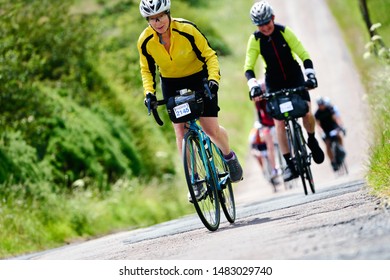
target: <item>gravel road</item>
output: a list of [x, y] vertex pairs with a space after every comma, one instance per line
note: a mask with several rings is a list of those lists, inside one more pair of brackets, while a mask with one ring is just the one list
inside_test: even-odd
[[74, 244], [57, 249], [21, 257], [21, 259], [93, 259], [97, 260], [118, 259], [167, 259], [281, 259], [390, 259], [390, 224], [389, 207], [369, 194], [364, 180], [369, 144], [367, 118], [367, 110], [364, 100], [365, 93], [352, 61], [336, 24], [323, 0], [312, 1], [298, 0], [291, 1], [272, 0], [276, 14], [276, 21], [289, 25], [294, 30], [311, 54], [317, 73], [320, 87], [311, 93], [313, 100], [320, 95], [329, 96], [341, 111], [348, 132], [345, 142], [347, 153], [347, 162], [350, 172], [348, 176], [336, 177], [332, 172], [328, 161], [320, 165], [313, 165], [313, 173], [316, 183], [317, 194], [305, 196], [299, 182], [295, 188], [286, 190], [282, 188], [275, 194], [262, 177], [259, 168], [250, 155], [245, 160], [245, 179], [235, 186], [238, 216], [235, 224], [231, 225], [224, 220], [219, 230], [211, 233], [203, 227], [197, 216], [190, 216], [148, 228], [119, 233], [78, 244]]

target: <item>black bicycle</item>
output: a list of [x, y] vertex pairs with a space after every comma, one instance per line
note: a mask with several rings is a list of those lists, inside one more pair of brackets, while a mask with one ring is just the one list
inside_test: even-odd
[[295, 88], [288, 88], [273, 92], [264, 93], [263, 98], [267, 100], [267, 106], [272, 109], [270, 113], [275, 119], [284, 120], [285, 127], [291, 155], [292, 159], [301, 178], [305, 195], [308, 195], [307, 184], [308, 184], [312, 193], [315, 193], [315, 186], [311, 170], [311, 152], [308, 151], [307, 144], [302, 132], [302, 128], [297, 119], [305, 115], [307, 111], [306, 102], [301, 99], [298, 95], [308, 90], [303, 86]]
[[[234, 223], [236, 216], [236, 210], [233, 189], [227, 164], [220, 150], [204, 132], [198, 122], [198, 117], [187, 119], [184, 124], [187, 131], [184, 135], [182, 153], [185, 176], [191, 200], [201, 221], [208, 230], [213, 231], [218, 230], [220, 223], [220, 205], [226, 218], [230, 223]], [[208, 86], [204, 82], [205, 92], [195, 92], [188, 90], [182, 90], [176, 99], [174, 106], [171, 111], [175, 114], [172, 118], [181, 118], [189, 115], [194, 109], [194, 102], [199, 104], [200, 100], [199, 95], [203, 98], [213, 98]], [[161, 126], [163, 123], [159, 116], [156, 108], [151, 110], [149, 104], [148, 112], [152, 111], [156, 122]], [[164, 100], [158, 100], [156, 105], [158, 106], [167, 104]], [[195, 190], [199, 191], [203, 189], [201, 197], [197, 197]]]
[[338, 138], [340, 133], [342, 132], [342, 128], [337, 128], [329, 132], [329, 138], [331, 150], [332, 153], [334, 158], [334, 163], [333, 170], [339, 175], [349, 174], [348, 173], [348, 169], [347, 165], [345, 161], [346, 153], [344, 149], [341, 145]]

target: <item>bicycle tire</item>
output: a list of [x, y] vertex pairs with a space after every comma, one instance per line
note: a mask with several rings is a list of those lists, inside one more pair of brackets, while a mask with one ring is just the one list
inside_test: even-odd
[[303, 136], [302, 129], [299, 129], [298, 133], [299, 135], [299, 139], [298, 139], [301, 150], [302, 156], [302, 163], [304, 176], [306, 180], [309, 184], [310, 189], [313, 194], [315, 193], [315, 189], [314, 180], [311, 170], [311, 160], [309, 154], [307, 150], [307, 145], [305, 140]]
[[[279, 174], [283, 174], [283, 169], [284, 171], [287, 165], [286, 162], [283, 157], [279, 147], [279, 144], [276, 143], [274, 144], [276, 164], [277, 165], [280, 172]], [[285, 190], [288, 190], [294, 188], [295, 180], [285, 181], [287, 182], [285, 182], [282, 177], [281, 181], [283, 185]], [[280, 175], [279, 176], [280, 178]]]
[[304, 174], [304, 169], [302, 163], [302, 153], [301, 155], [300, 145], [298, 141], [299, 138], [294, 129], [293, 127], [292, 134], [293, 143], [294, 151], [294, 156], [296, 168], [298, 172], [301, 179], [305, 195], [309, 194], [308, 193], [305, 179]]
[[[333, 143], [332, 141], [332, 151], [334, 156], [335, 156], [337, 164], [338, 164], [338, 174], [341, 175], [348, 174], [348, 170], [347, 166], [345, 162], [345, 155], [344, 153], [344, 157], [340, 160], [339, 158], [341, 157], [342, 149], [336, 139]], [[345, 153], [345, 151], [343, 152]]]
[[236, 218], [236, 212], [234, 196], [231, 180], [230, 180], [228, 167], [225, 161], [219, 148], [212, 142], [211, 147], [214, 163], [216, 173], [216, 177], [220, 186], [219, 193], [219, 200], [223, 211], [226, 218], [230, 223], [234, 223]]
[[289, 129], [286, 130], [287, 134], [287, 139], [290, 144], [290, 152], [296, 168], [302, 180], [302, 183], [305, 195], [307, 195], [307, 192], [306, 183], [304, 179], [302, 163], [300, 149], [297, 136], [295, 129], [295, 124], [293, 120], [289, 120], [287, 124], [289, 128]]
[[[213, 180], [214, 180], [212, 175], [208, 174], [209, 166], [209, 161], [203, 156], [200, 141], [196, 133], [190, 131], [184, 136], [183, 151], [183, 160], [186, 180], [189, 191], [192, 198], [192, 202], [199, 217], [204, 226], [210, 231], [214, 231], [218, 229], [220, 222], [220, 209], [217, 189]], [[206, 185], [206, 192], [202, 198], [198, 200], [195, 197], [193, 186], [200, 182]]]
[[312, 193], [315, 193], [314, 179], [313, 178], [310, 165], [311, 163], [309, 154], [308, 154], [305, 140], [303, 136], [302, 130], [298, 123], [293, 126], [294, 142], [294, 147], [296, 151], [296, 157], [297, 167], [300, 175], [304, 190], [305, 195], [309, 194], [308, 193], [306, 180], [308, 184]]

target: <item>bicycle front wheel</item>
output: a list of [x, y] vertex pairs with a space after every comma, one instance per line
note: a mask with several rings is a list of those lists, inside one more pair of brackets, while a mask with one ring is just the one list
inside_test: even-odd
[[[214, 231], [218, 229], [220, 221], [220, 210], [217, 189], [209, 172], [208, 160], [203, 154], [199, 139], [196, 133], [189, 132], [184, 136], [183, 151], [183, 160], [186, 179], [191, 198], [197, 213], [204, 226], [211, 231]], [[201, 186], [206, 190], [202, 197], [196, 199], [195, 195], [194, 188]]]
[[296, 128], [296, 141], [297, 149], [299, 156], [299, 165], [300, 173], [303, 185], [304, 185], [305, 194], [307, 195], [307, 190], [305, 180], [309, 183], [309, 186], [312, 193], [315, 193], [314, 179], [313, 178], [311, 170], [311, 160], [309, 154], [308, 154], [305, 140], [303, 136], [301, 128], [299, 127], [300, 128]]
[[232, 185], [229, 176], [229, 171], [226, 163], [219, 148], [212, 142], [212, 152], [216, 174], [217, 180], [220, 187], [219, 192], [219, 198], [222, 209], [226, 218], [230, 223], [234, 223], [236, 216], [236, 212], [234, 196]]

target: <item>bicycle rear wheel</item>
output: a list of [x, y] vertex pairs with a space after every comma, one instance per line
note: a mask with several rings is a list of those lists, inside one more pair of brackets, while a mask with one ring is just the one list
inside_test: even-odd
[[345, 150], [341, 148], [341, 147], [337, 142], [333, 142], [332, 145], [332, 149], [334, 156], [335, 154], [336, 161], [338, 165], [338, 171], [337, 171], [339, 175], [347, 175], [348, 173], [348, 169], [345, 160], [346, 153], [345, 155]]
[[214, 164], [218, 182], [220, 186], [219, 194], [219, 198], [222, 209], [226, 218], [230, 223], [234, 223], [236, 217], [236, 213], [234, 195], [231, 181], [230, 181], [228, 168], [226, 163], [219, 148], [213, 143], [211, 145], [212, 149], [212, 153], [214, 161]]
[[[209, 166], [208, 167], [209, 162], [206, 158], [202, 156], [202, 152], [199, 139], [195, 133], [189, 132], [184, 136], [183, 151], [183, 160], [186, 179], [190, 195], [191, 195], [193, 204], [200, 219], [206, 228], [213, 232], [218, 229], [220, 221], [220, 210], [217, 189], [213, 181], [211, 174], [208, 174]], [[201, 183], [206, 189], [206, 193], [201, 198], [197, 200], [194, 193], [194, 186]]]

